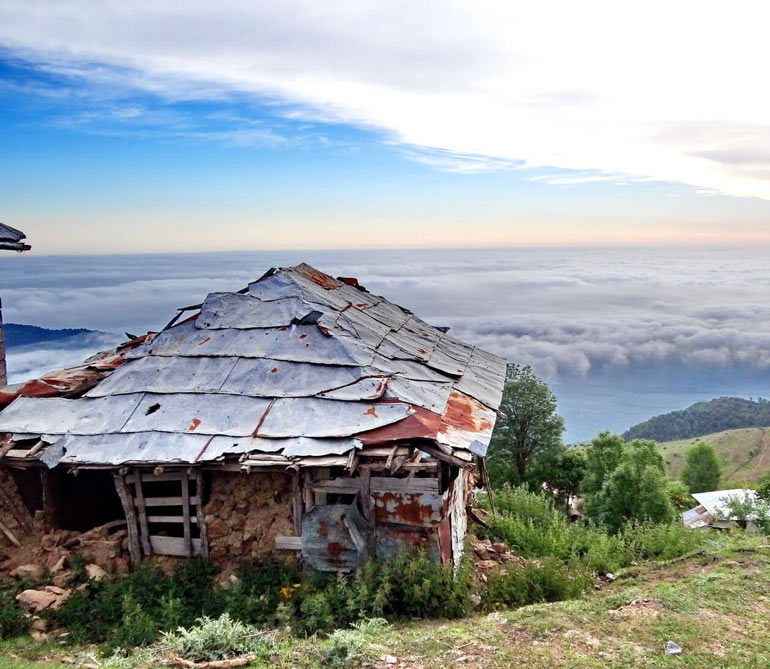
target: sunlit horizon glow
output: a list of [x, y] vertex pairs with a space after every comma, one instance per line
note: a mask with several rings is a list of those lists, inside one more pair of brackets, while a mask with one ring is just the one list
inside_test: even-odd
[[299, 248], [433, 248], [503, 246], [751, 245], [770, 244], [770, 90], [764, 83], [770, 48], [766, 35], [770, 8], [755, 2], [620, 3], [551, 1], [520, 6], [516, 3], [445, 1], [371, 3], [286, 0], [261, 3], [189, 1], [169, 8], [150, 0], [50, 3], [39, 0], [5, 0], [0, 13], [0, 220], [26, 231], [35, 253], [108, 253]]

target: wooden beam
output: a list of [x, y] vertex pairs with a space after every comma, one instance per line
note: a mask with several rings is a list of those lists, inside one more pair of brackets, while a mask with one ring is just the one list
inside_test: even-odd
[[123, 476], [115, 472], [113, 476], [115, 487], [122, 504], [127, 523], [129, 552], [134, 569], [138, 568], [141, 561], [141, 546], [138, 536], [138, 532], [135, 509], [127, 489]]
[[187, 557], [192, 557], [192, 543], [190, 511], [189, 479], [186, 471], [181, 473], [182, 504], [183, 518], [183, 535], [185, 551]]
[[[169, 506], [183, 506], [183, 498], [179, 496], [177, 497], [153, 497], [143, 498], [142, 504], [146, 507]], [[189, 504], [198, 504], [198, 496], [191, 496], [189, 500]], [[135, 504], [138, 508], [140, 505], [138, 499], [135, 500]]]
[[293, 472], [292, 477], [292, 515], [295, 531], [297, 535], [301, 535], [301, 531], [303, 507], [302, 493], [299, 482], [299, 475], [297, 472]]
[[149, 529], [147, 520], [146, 503], [143, 491], [143, 486], [141, 482], [135, 482], [134, 487], [135, 503], [137, 510], [139, 525], [140, 537], [145, 556], [152, 555], [152, 547], [149, 538]]
[[301, 536], [283, 536], [279, 535], [275, 537], [275, 548], [279, 550], [301, 550], [302, 546], [302, 540]]
[[12, 532], [0, 521], [0, 529], [11, 542], [14, 546], [18, 547], [22, 546], [18, 540]]
[[[178, 523], [180, 524], [185, 522], [185, 516], [155, 515], [148, 515], [147, 519], [149, 523], [165, 523], [174, 524]], [[197, 524], [198, 520], [196, 516], [190, 516], [189, 521], [194, 524]]]
[[206, 525], [203, 508], [203, 478], [200, 468], [196, 468], [194, 474], [196, 487], [195, 494], [191, 499], [191, 505], [195, 499], [196, 516], [197, 524], [199, 528], [200, 538], [200, 553], [207, 560], [209, 556], [209, 549]]
[[[169, 555], [183, 557], [187, 557], [187, 551], [184, 538], [178, 537], [173, 537], [157, 536], [153, 535], [148, 537], [150, 543], [154, 554], [163, 555]], [[199, 554], [201, 550], [201, 539], [192, 539], [192, 554], [195, 555]]]

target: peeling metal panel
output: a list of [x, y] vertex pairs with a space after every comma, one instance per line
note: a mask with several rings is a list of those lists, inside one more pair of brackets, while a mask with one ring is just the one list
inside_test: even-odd
[[443, 414], [453, 386], [449, 383], [439, 383], [427, 381], [419, 381], [393, 376], [388, 385], [387, 396], [396, 398], [400, 400], [429, 410], [435, 413]]
[[315, 309], [300, 298], [292, 297], [263, 302], [251, 296], [237, 293], [211, 293], [204, 300], [199, 317], [195, 320], [195, 327], [203, 329], [221, 329], [225, 328], [246, 329], [280, 327], [289, 325], [295, 320], [300, 320]]
[[[330, 439], [324, 439], [305, 437], [301, 437], [295, 439], [285, 440], [291, 442], [284, 447], [282, 454], [286, 457], [295, 457], [335, 455], [340, 455], [348, 452], [353, 449], [360, 450], [362, 447], [362, 441], [354, 438]], [[276, 441], [285, 441], [283, 440], [273, 440]]]
[[460, 392], [454, 391], [450, 395], [437, 437], [439, 442], [454, 448], [466, 448], [474, 442], [479, 442], [473, 447], [488, 446], [496, 418], [495, 412], [474, 399]]
[[302, 436], [325, 437], [343, 437], [397, 422], [411, 414], [408, 405], [400, 403], [372, 403], [340, 401], [311, 398], [276, 399], [257, 432], [258, 436], [275, 437]]
[[385, 559], [390, 558], [406, 547], [414, 549], [425, 549], [433, 561], [438, 562], [441, 558], [441, 551], [439, 545], [438, 534], [435, 529], [400, 525], [382, 525], [377, 525], [375, 532], [376, 542], [376, 558]]
[[321, 571], [332, 571], [349, 572], [355, 570], [359, 561], [359, 551], [348, 527], [345, 521], [352, 512], [355, 505], [329, 505], [325, 506], [317, 506], [302, 516], [302, 557], [306, 564], [312, 568]]
[[432, 493], [373, 492], [372, 496], [375, 507], [375, 515], [377, 523], [400, 524], [421, 527], [437, 527], [441, 521], [442, 515], [443, 499], [441, 495]]
[[388, 373], [397, 374], [403, 378], [424, 381], [434, 381], [440, 383], [451, 382], [452, 378], [428, 367], [423, 363], [411, 360], [393, 359], [387, 358], [377, 353], [372, 362], [372, 367]]
[[121, 432], [138, 432], [151, 431], [213, 435], [248, 436], [255, 432], [271, 403], [270, 399], [233, 395], [209, 394], [146, 394], [133, 415], [122, 428]]
[[447, 492], [451, 531], [452, 558], [455, 569], [459, 568], [464, 549], [464, 542], [467, 530], [466, 496], [467, 480], [467, 473], [461, 469], [458, 473], [456, 478], [451, 482]]
[[193, 463], [209, 441], [210, 437], [203, 435], [171, 433], [144, 432], [129, 434], [108, 434], [83, 436], [65, 435], [53, 447], [64, 448], [63, 458], [72, 463], [92, 463], [117, 465], [129, 462], [176, 462]]
[[40, 398], [19, 397], [0, 413], [0, 432], [17, 432], [43, 434], [61, 434], [69, 432], [80, 434], [100, 434], [119, 431], [140, 402], [142, 394], [88, 399]]
[[206, 330], [196, 328], [194, 322], [190, 321], [173, 327], [158, 334], [152, 342], [141, 347], [130, 353], [129, 357], [140, 357], [145, 354], [164, 356], [235, 356], [247, 358], [268, 358], [300, 362], [314, 362], [323, 364], [354, 365], [368, 364], [373, 356], [361, 347], [347, 346], [341, 341], [325, 334], [315, 325], [294, 325], [281, 327], [245, 330], [232, 329]]
[[141, 392], [168, 393], [182, 393], [217, 392], [231, 373], [240, 359], [236, 357], [177, 357], [148, 356], [129, 361], [86, 394], [87, 398]]
[[318, 393], [318, 396], [327, 399], [332, 399], [350, 401], [358, 401], [375, 400], [382, 397], [388, 385], [389, 381], [389, 377], [370, 377], [360, 379], [354, 383], [332, 390]]

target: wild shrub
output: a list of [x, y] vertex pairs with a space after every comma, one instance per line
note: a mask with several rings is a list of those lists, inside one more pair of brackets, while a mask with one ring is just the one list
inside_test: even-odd
[[620, 536], [625, 550], [626, 563], [648, 559], [658, 559], [667, 560], [682, 556], [692, 552], [705, 543], [707, 535], [700, 531], [691, 529], [678, 522], [663, 524], [630, 524], [622, 532]]
[[348, 669], [359, 666], [371, 658], [368, 649], [369, 642], [372, 637], [387, 627], [387, 621], [380, 619], [369, 619], [352, 624], [351, 629], [339, 629], [333, 632], [320, 646], [319, 650], [322, 665], [334, 669]]
[[226, 612], [216, 619], [204, 616], [198, 619], [195, 625], [188, 629], [181, 627], [172, 632], [163, 632], [162, 645], [184, 658], [193, 661], [207, 661], [222, 660], [244, 655], [256, 654], [264, 657], [268, 656], [274, 645], [273, 637], [268, 633], [254, 626], [247, 625], [230, 617]]
[[15, 599], [13, 591], [8, 590], [6, 591], [0, 591], [0, 639], [10, 638], [24, 634], [26, 631], [28, 624], [24, 616]]
[[159, 634], [158, 623], [143, 609], [141, 604], [130, 594], [125, 594], [121, 602], [122, 616], [119, 624], [111, 628], [108, 637], [108, 648], [130, 648], [149, 645], [155, 641]]
[[482, 606], [488, 609], [494, 609], [503, 606], [517, 607], [540, 602], [550, 602], [576, 598], [582, 595], [592, 582], [591, 573], [585, 566], [576, 561], [566, 564], [554, 558], [545, 558], [541, 560], [527, 562], [522, 565], [515, 564], [498, 569], [490, 575], [487, 586], [482, 595]]

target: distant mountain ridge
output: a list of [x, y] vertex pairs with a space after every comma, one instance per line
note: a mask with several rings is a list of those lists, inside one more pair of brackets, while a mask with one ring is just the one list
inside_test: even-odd
[[51, 329], [30, 325], [11, 323], [7, 323], [3, 325], [6, 348], [13, 348], [44, 343], [57, 342], [74, 337], [81, 337], [88, 334], [95, 334], [96, 331], [83, 328]]
[[652, 439], [659, 442], [687, 439], [732, 429], [764, 427], [770, 426], [770, 400], [760, 398], [756, 400], [733, 397], [720, 397], [707, 402], [698, 402], [685, 409], [656, 416], [629, 428], [622, 436], [627, 440], [635, 438]]

